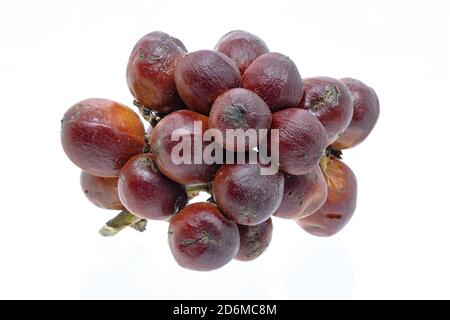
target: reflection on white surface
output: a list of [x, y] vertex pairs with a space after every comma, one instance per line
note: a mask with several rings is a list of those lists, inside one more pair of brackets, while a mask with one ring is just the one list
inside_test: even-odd
[[352, 291], [353, 283], [353, 268], [351, 259], [344, 247], [337, 241], [333, 239], [322, 239], [312, 238], [299, 245], [293, 250], [287, 265], [287, 269], [284, 273], [283, 284], [283, 289], [287, 291], [285, 294], [293, 299], [310, 298], [331, 298], [342, 299], [349, 298]]

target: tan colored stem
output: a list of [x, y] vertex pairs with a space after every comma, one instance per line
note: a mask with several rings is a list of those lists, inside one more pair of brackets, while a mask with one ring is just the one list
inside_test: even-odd
[[[102, 236], [109, 237], [116, 235], [119, 232], [126, 227], [136, 225], [134, 224], [140, 223], [136, 227], [132, 227], [138, 230], [138, 228], [142, 229], [142, 225], [141, 221], [142, 219], [136, 216], [127, 210], [121, 211], [117, 216], [107, 222], [99, 231]], [[142, 231], [145, 230], [145, 225], [144, 228]]]

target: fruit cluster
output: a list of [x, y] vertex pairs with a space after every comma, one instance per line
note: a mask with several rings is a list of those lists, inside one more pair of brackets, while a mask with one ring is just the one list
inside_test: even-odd
[[[341, 150], [354, 147], [369, 135], [379, 117], [379, 102], [374, 90], [360, 81], [349, 78], [339, 79], [320, 77], [302, 79], [294, 62], [284, 55], [270, 51], [262, 39], [246, 31], [232, 31], [221, 38], [214, 50], [202, 50], [188, 53], [181, 41], [162, 32], [153, 32], [140, 39], [132, 50], [126, 71], [127, 83], [142, 117], [150, 123], [146, 130], [139, 115], [123, 104], [104, 99], [88, 99], [77, 103], [65, 113], [62, 121], [61, 140], [65, 153], [81, 170], [81, 186], [87, 198], [101, 208], [124, 210], [99, 231], [107, 237], [127, 226], [144, 231], [147, 219], [169, 221], [168, 238], [170, 247], [175, 259], [182, 267], [205, 271], [220, 268], [233, 259], [252, 260], [265, 251], [272, 238], [272, 216], [294, 220], [307, 232], [317, 236], [331, 236], [343, 228], [356, 210], [357, 182], [352, 170], [341, 161]], [[272, 141], [274, 129], [277, 133], [278, 171], [270, 175], [260, 174], [267, 164], [261, 161], [242, 163], [175, 162], [172, 155], [178, 144], [171, 138], [175, 130], [185, 137], [195, 137], [195, 123], [200, 123], [202, 135], [208, 129], [215, 129], [225, 135], [228, 130], [258, 130], [262, 136], [257, 141], [201, 140], [202, 150], [214, 144], [227, 154], [247, 156], [250, 151], [258, 152], [261, 141]], [[188, 204], [201, 191], [210, 192], [209, 201]], [[196, 157], [193, 147], [189, 153], [182, 156]], [[276, 152], [269, 142], [269, 153]]]

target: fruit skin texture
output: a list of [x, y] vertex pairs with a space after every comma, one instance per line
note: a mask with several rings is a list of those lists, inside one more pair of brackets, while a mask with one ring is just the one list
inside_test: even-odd
[[[173, 149], [178, 143], [182, 143], [182, 139], [186, 139], [190, 137], [191, 141], [191, 160], [194, 156], [194, 125], [194, 121], [201, 121], [203, 133], [197, 138], [202, 139], [203, 134], [208, 128], [208, 118], [205, 116], [190, 110], [179, 110], [168, 115], [161, 120], [153, 129], [150, 138], [150, 143], [151, 149], [155, 157], [155, 161], [162, 173], [171, 179], [184, 185], [210, 183], [218, 167], [216, 164], [207, 164], [203, 162], [200, 164], [187, 164], [183, 163], [179, 164], [175, 164], [172, 160], [171, 155]], [[184, 132], [179, 141], [171, 141], [171, 135], [175, 129], [183, 130]], [[203, 149], [212, 142], [202, 142]]]
[[284, 190], [283, 199], [280, 206], [274, 214], [274, 216], [290, 219], [296, 219], [312, 214], [320, 208], [326, 201], [328, 192], [327, 187], [327, 183], [319, 165], [312, 172], [302, 175], [290, 175], [286, 173], [284, 175]]
[[319, 210], [312, 214], [298, 220], [298, 224], [306, 231], [311, 234], [318, 236], [332, 236], [342, 229], [348, 222], [355, 211], [357, 199], [357, 181], [355, 176], [351, 169], [346, 164], [339, 160], [334, 158], [330, 158], [326, 167], [325, 173], [328, 186], [328, 196], [326, 202]]
[[129, 158], [142, 152], [144, 145], [144, 127], [138, 115], [125, 105], [110, 100], [93, 98], [81, 101], [70, 108], [64, 115], [61, 125], [61, 140], [64, 151], [72, 162], [84, 171], [95, 176], [110, 177], [117, 177], [121, 168]]
[[271, 218], [270, 218], [258, 225], [252, 226], [237, 225], [239, 230], [240, 238], [240, 247], [235, 259], [242, 261], [250, 261], [255, 259], [259, 257], [268, 247], [270, 243], [272, 238], [273, 226]]
[[[225, 139], [226, 133], [226, 129], [243, 129], [241, 130], [253, 129], [257, 130], [270, 128], [272, 116], [270, 109], [264, 101], [258, 95], [251, 91], [241, 88], [236, 88], [229, 90], [218, 97], [212, 107], [209, 117], [209, 124], [210, 128], [220, 129]], [[237, 142], [223, 141], [222, 146], [229, 151], [236, 151], [241, 152], [250, 150], [257, 146], [257, 142], [250, 145], [247, 138], [244, 145], [236, 145]], [[262, 140], [265, 136], [258, 138]]]
[[81, 187], [84, 193], [88, 200], [97, 206], [104, 209], [117, 210], [123, 210], [124, 207], [119, 198], [118, 191], [118, 178], [114, 178], [100, 177], [94, 176], [82, 171], [80, 175], [80, 181]]
[[[279, 159], [282, 170], [292, 175], [301, 175], [311, 172], [318, 165], [327, 145], [328, 138], [325, 129], [317, 118], [307, 111], [297, 108], [290, 108], [272, 114], [272, 129], [279, 129]], [[268, 143], [269, 148], [272, 143]], [[277, 150], [271, 150], [273, 153]]]
[[339, 150], [351, 148], [365, 140], [375, 126], [379, 116], [380, 110], [378, 97], [373, 89], [362, 82], [358, 80], [350, 78], [344, 78], [340, 80], [346, 85], [350, 92], [353, 99], [353, 116], [349, 125], [342, 135], [332, 144], [332, 147]]
[[239, 233], [238, 228], [235, 223], [225, 218], [215, 204], [207, 203], [194, 203], [185, 208], [172, 218], [170, 222], [168, 235], [170, 248], [175, 259], [179, 265], [185, 268], [198, 271], [208, 271], [220, 268], [233, 259], [236, 255], [239, 249]]
[[276, 210], [279, 206], [283, 197], [284, 181], [283, 173], [279, 172], [274, 175], [261, 175], [262, 164], [257, 163], [255, 164], [225, 164], [220, 167], [213, 181], [212, 190], [215, 201], [225, 216], [241, 225], [257, 225], [267, 220]]
[[255, 59], [261, 55], [269, 52], [269, 49], [263, 40], [257, 36], [248, 32], [241, 30], [236, 30], [230, 32], [223, 36], [215, 46], [215, 50], [224, 54], [234, 60], [239, 69], [241, 74], [242, 74]]
[[158, 220], [164, 220], [177, 212], [187, 204], [187, 195], [184, 187], [165, 177], [158, 169], [151, 158], [151, 154], [139, 154], [130, 159], [122, 169], [120, 173], [118, 185], [120, 199], [126, 208], [134, 214], [142, 218]]
[[132, 94], [138, 102], [153, 110], [164, 113], [169, 113], [178, 109], [182, 109], [184, 105], [177, 92], [174, 77], [174, 70], [177, 60], [184, 56], [187, 51], [185, 47], [181, 41], [162, 32], [157, 31], [148, 34], [139, 40], [134, 47], [128, 62], [126, 74], [128, 86]]
[[203, 114], [208, 115], [212, 105], [217, 97], [229, 89], [239, 87], [241, 83], [241, 76], [239, 70], [233, 60], [221, 53], [209, 50], [200, 50], [186, 55], [177, 62], [175, 69], [175, 81], [178, 92], [182, 99], [189, 109]]
[[325, 77], [316, 77], [303, 79], [304, 93], [299, 107], [308, 110], [317, 117], [325, 128], [329, 138], [329, 144], [336, 140], [341, 133], [345, 130], [350, 123], [353, 114], [352, 99], [350, 93], [344, 83], [336, 79]]
[[242, 77], [242, 87], [257, 93], [268, 105], [273, 113], [283, 109], [297, 107], [300, 103], [303, 91], [303, 85], [301, 77], [297, 68], [292, 60], [282, 54], [271, 52], [260, 56], [247, 68]]

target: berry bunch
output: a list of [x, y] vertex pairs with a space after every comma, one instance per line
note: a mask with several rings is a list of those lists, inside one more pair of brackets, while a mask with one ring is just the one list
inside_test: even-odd
[[[379, 115], [379, 102], [374, 90], [360, 81], [350, 78], [338, 79], [322, 77], [302, 79], [294, 62], [280, 53], [270, 52], [263, 39], [244, 31], [232, 31], [221, 38], [214, 50], [202, 50], [188, 53], [181, 41], [162, 32], [153, 32], [140, 39], [132, 50], [126, 71], [127, 83], [142, 117], [150, 123], [146, 130], [137, 113], [123, 104], [105, 99], [88, 99], [77, 103], [65, 113], [62, 121], [61, 140], [65, 153], [81, 170], [81, 186], [87, 198], [101, 208], [124, 210], [100, 230], [102, 235], [112, 236], [128, 225], [143, 232], [148, 219], [169, 221], [168, 235], [170, 248], [177, 262], [185, 268], [206, 271], [220, 268], [233, 259], [252, 260], [265, 251], [272, 238], [272, 216], [295, 220], [305, 231], [318, 236], [331, 236], [343, 228], [356, 210], [357, 182], [352, 170], [341, 161], [341, 150], [354, 147], [365, 139], [374, 127]], [[258, 139], [205, 139], [210, 128], [226, 137], [231, 129], [242, 133], [252, 129], [258, 132]], [[268, 166], [268, 158], [259, 157], [257, 161], [249, 161], [251, 151], [262, 156], [262, 142], [266, 143], [268, 156], [278, 169], [272, 174], [261, 174]], [[197, 144], [203, 150], [214, 149], [215, 160], [243, 158], [246, 162], [212, 161], [198, 160]], [[212, 195], [208, 201], [188, 204], [202, 190]], [[189, 143], [181, 149], [174, 132]], [[174, 154], [193, 161], [175, 161]]]

